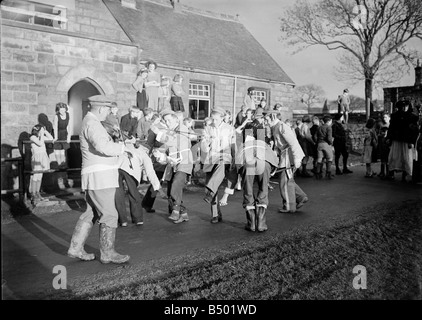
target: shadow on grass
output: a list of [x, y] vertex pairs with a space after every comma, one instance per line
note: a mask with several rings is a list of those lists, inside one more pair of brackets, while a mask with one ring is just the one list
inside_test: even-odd
[[[255, 299], [259, 300], [312, 299], [421, 299], [421, 289], [417, 286], [422, 280], [421, 270], [422, 252], [422, 203], [415, 201], [389, 206], [368, 208], [353, 219], [334, 221], [330, 226], [322, 225], [310, 227], [304, 230], [293, 230], [284, 234], [253, 237], [249, 240], [222, 248], [204, 250], [174, 258], [126, 267], [123, 274], [121, 269], [99, 274], [93, 279], [85, 278], [74, 284], [74, 294], [62, 297], [73, 299], [147, 299], [179, 299], [194, 300], [198, 299], [221, 300]], [[363, 265], [367, 268], [368, 286], [366, 290], [357, 290], [353, 288], [353, 268], [357, 265]]]

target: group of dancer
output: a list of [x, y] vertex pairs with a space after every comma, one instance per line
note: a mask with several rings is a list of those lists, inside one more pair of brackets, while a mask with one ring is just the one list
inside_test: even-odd
[[[192, 121], [183, 117], [183, 112], [165, 108], [159, 113], [146, 109], [142, 111], [135, 106], [131, 107], [133, 112], [117, 120], [115, 115], [116, 103], [108, 97], [100, 95], [89, 98], [89, 111], [83, 120], [80, 141], [82, 156], [81, 184], [86, 196], [87, 208], [76, 224], [67, 256], [89, 261], [95, 259], [94, 254], [85, 252], [84, 244], [95, 222], [100, 225], [100, 261], [104, 263], [123, 263], [129, 260], [130, 256], [117, 253], [114, 249], [116, 228], [127, 225], [125, 191], [129, 194], [130, 212], [133, 224], [142, 225], [144, 211], [155, 212], [154, 205], [157, 195], [168, 199], [168, 219], [177, 224], [189, 221], [188, 209], [183, 200], [184, 189], [194, 171], [194, 166], [200, 166], [206, 177], [204, 201], [210, 205], [210, 223], [219, 224], [224, 218], [222, 207], [233, 193], [236, 185], [241, 182], [243, 193], [243, 206], [246, 217], [245, 229], [251, 232], [263, 232], [267, 230], [266, 213], [269, 202], [268, 194], [271, 177], [277, 175], [281, 198], [279, 211], [283, 213], [294, 213], [309, 200], [307, 194], [296, 184], [295, 177], [299, 171], [303, 176], [309, 156], [314, 158], [314, 174], [317, 179], [322, 179], [322, 163], [326, 162], [326, 178], [331, 180], [331, 164], [333, 160], [333, 142], [338, 141], [336, 149], [345, 157], [343, 152], [344, 132], [332, 125], [332, 117], [324, 116], [322, 125], [316, 125], [316, 116], [312, 120], [314, 125], [309, 127], [313, 143], [313, 149], [306, 154], [295, 130], [282, 117], [282, 105], [276, 104], [272, 109], [262, 103], [256, 107], [244, 105], [232, 125], [230, 114], [219, 106], [211, 110], [209, 121], [200, 135], [191, 128]], [[396, 121], [392, 121], [388, 135], [392, 148], [391, 157], [397, 158], [398, 150], [414, 147], [409, 140], [399, 142], [401, 135]], [[391, 118], [407, 123], [413, 119], [407, 112], [406, 104], [401, 102], [399, 112]], [[138, 187], [142, 180], [148, 180], [150, 184], [145, 195], [141, 196]], [[142, 140], [134, 123], [140, 124], [143, 118]], [[347, 167], [347, 156], [341, 173], [352, 173]], [[344, 115], [340, 114], [335, 116], [336, 123], [341, 124]], [[224, 195], [220, 197], [219, 190], [224, 182]], [[167, 192], [163, 192], [162, 183], [166, 182]], [[255, 181], [258, 185], [257, 192], [253, 192]], [[336, 155], [336, 175], [339, 169]], [[248, 95], [253, 94], [253, 88], [249, 88]], [[310, 119], [304, 117], [303, 122], [307, 124]], [[144, 115], [138, 118], [138, 112]]]
[[[246, 215], [246, 230], [262, 232], [267, 230], [266, 215], [268, 204], [268, 187], [271, 176], [277, 173], [279, 177], [279, 185], [282, 202], [281, 212], [294, 212], [308, 202], [308, 197], [296, 183], [294, 177], [295, 170], [301, 167], [304, 154], [292, 128], [282, 120], [280, 110], [265, 110], [259, 106], [252, 112], [253, 116], [249, 119], [245, 117], [239, 130], [225, 121], [227, 114], [224, 109], [217, 107], [212, 110], [210, 116], [212, 123], [206, 127], [201, 135], [188, 128], [178, 114], [170, 108], [166, 108], [159, 114], [154, 113], [149, 120], [150, 126], [145, 140], [135, 140], [125, 136], [119, 128], [107, 125], [107, 120], [116, 104], [106, 96], [94, 96], [89, 99], [90, 110], [83, 120], [80, 141], [82, 156], [82, 188], [86, 194], [87, 209], [81, 216], [76, 225], [68, 252], [68, 256], [86, 260], [96, 259], [93, 254], [85, 252], [84, 244], [95, 222], [100, 223], [100, 260], [104, 263], [122, 263], [128, 261], [130, 256], [118, 254], [114, 249], [115, 234], [119, 221], [119, 211], [125, 211], [124, 190], [128, 191], [132, 220], [137, 226], [142, 224], [143, 211], [154, 212], [154, 204], [157, 193], [168, 200], [168, 218], [176, 224], [189, 221], [188, 210], [183, 200], [183, 191], [196, 163], [200, 163], [206, 176], [206, 183], [204, 201], [210, 204], [210, 221], [215, 224], [223, 222], [223, 215], [219, 200], [219, 187], [226, 180], [225, 193], [233, 194], [235, 185], [241, 178], [243, 189], [243, 205]], [[143, 198], [137, 188], [142, 178], [143, 171], [151, 184]], [[271, 119], [271, 134], [267, 129], [267, 118]], [[163, 193], [162, 184], [165, 180], [167, 187], [167, 193]], [[258, 182], [258, 191], [254, 193], [254, 181]], [[191, 147], [194, 140], [198, 141], [196, 149]], [[268, 138], [270, 133], [272, 144]]]

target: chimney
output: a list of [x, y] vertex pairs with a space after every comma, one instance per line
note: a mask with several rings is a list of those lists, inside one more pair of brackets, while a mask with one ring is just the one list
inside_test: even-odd
[[121, 2], [122, 7], [128, 7], [126, 8], [136, 9], [136, 0], [120, 0]]
[[422, 67], [421, 67], [419, 59], [417, 61], [417, 65], [415, 69], [415, 87], [416, 87], [420, 88], [422, 85]]
[[178, 12], [181, 13], [182, 11], [182, 6], [179, 1], [180, 0], [170, 0], [172, 7], [173, 5], [174, 12]]

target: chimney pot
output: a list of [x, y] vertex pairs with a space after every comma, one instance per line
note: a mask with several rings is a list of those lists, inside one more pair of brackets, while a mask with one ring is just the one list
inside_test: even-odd
[[124, 7], [130, 8], [132, 9], [136, 9], [136, 0], [119, 0], [121, 1], [121, 5]]
[[182, 7], [179, 1], [180, 0], [170, 0], [171, 3], [175, 12], [182, 12]]

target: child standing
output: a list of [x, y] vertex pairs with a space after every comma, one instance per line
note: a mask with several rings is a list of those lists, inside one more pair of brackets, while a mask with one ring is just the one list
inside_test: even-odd
[[365, 126], [364, 131], [364, 142], [363, 157], [363, 161], [366, 165], [366, 173], [365, 177], [371, 178], [376, 174], [372, 171], [371, 164], [373, 161], [373, 152], [377, 147], [378, 141], [375, 129], [375, 121], [373, 118], [369, 118]]
[[[45, 140], [53, 140], [52, 135], [46, 131], [45, 127], [37, 123], [32, 129], [30, 138], [31, 144], [31, 151], [32, 155], [31, 160], [31, 166], [33, 171], [44, 170], [50, 170], [50, 161], [47, 153], [45, 144]], [[45, 200], [40, 196], [40, 191], [43, 173], [34, 173], [31, 177], [29, 190], [31, 195], [31, 201], [34, 205], [38, 201]]]
[[388, 158], [390, 150], [389, 146], [386, 142], [387, 133], [389, 128], [385, 126], [381, 128], [379, 137], [378, 138], [378, 145], [380, 154], [381, 164], [381, 171], [379, 175], [378, 176], [382, 179], [389, 179], [390, 177], [389, 173]]
[[166, 77], [163, 77], [161, 81], [161, 85], [159, 88], [158, 96], [159, 98], [159, 107], [157, 111], [159, 113], [163, 111], [164, 110], [171, 109], [170, 101], [171, 97], [170, 86], [170, 79]]
[[53, 121], [54, 133], [55, 138], [54, 143], [55, 154], [57, 162], [60, 168], [67, 168], [66, 156], [66, 152], [70, 147], [69, 143], [71, 139], [70, 130], [71, 121], [70, 116], [69, 110], [67, 104], [60, 102], [56, 104], [56, 114]]

